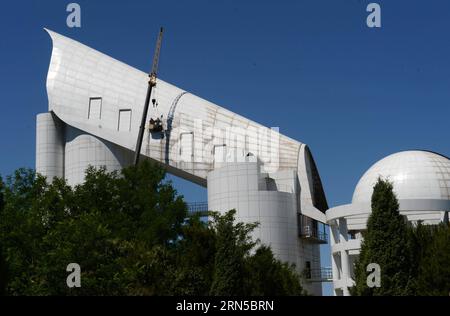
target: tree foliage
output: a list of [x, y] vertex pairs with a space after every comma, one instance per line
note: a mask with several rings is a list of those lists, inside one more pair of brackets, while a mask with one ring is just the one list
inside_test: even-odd
[[247, 263], [246, 268], [251, 277], [245, 283], [245, 291], [251, 295], [259, 296], [263, 296], [267, 295], [271, 296], [275, 296], [281, 293], [284, 295], [295, 296], [306, 295], [306, 293], [298, 281], [298, 276], [295, 272], [294, 267], [275, 259], [270, 248], [265, 246], [261, 246], [256, 251], [254, 255], [250, 257]]
[[420, 249], [420, 253], [416, 255], [417, 268], [415, 272], [416, 280], [415, 286], [416, 294], [420, 295], [445, 296], [450, 295], [450, 267], [449, 263], [450, 257], [450, 225], [443, 223], [436, 226], [426, 225], [420, 225], [416, 231], [416, 240], [422, 241], [420, 247], [415, 249]]
[[[237, 295], [299, 295], [303, 293], [298, 276], [291, 267], [276, 260], [269, 248], [256, 246], [249, 236], [255, 224], [235, 223], [234, 210], [224, 214], [211, 213], [209, 223], [198, 216], [188, 214], [186, 204], [169, 182], [165, 180], [165, 171], [145, 160], [137, 167], [124, 168], [120, 173], [91, 168], [87, 171], [84, 183], [72, 188], [62, 179], [55, 178], [51, 183], [31, 170], [20, 169], [0, 184], [0, 216], [0, 269], [3, 258], [4, 264], [0, 272], [0, 286], [4, 283], [6, 295]], [[70, 288], [65, 284], [68, 273], [65, 269], [69, 263], [78, 263], [81, 268], [81, 288]]]
[[[446, 222], [439, 225], [424, 225], [420, 222], [416, 225], [408, 225], [405, 218], [400, 215], [398, 203], [394, 193], [392, 184], [385, 180], [378, 179], [372, 195], [372, 213], [369, 218], [359, 258], [355, 264], [355, 285], [351, 290], [352, 295], [441, 295], [448, 296], [450, 292], [450, 267], [448, 263], [450, 259], [450, 227]], [[369, 263], [378, 263], [381, 268], [381, 287], [369, 288], [366, 283], [368, 274], [366, 268]]]
[[[363, 235], [364, 239], [361, 246], [360, 255], [355, 267], [355, 286], [353, 290], [353, 294], [360, 295], [406, 295], [410, 294], [409, 284], [410, 280], [411, 258], [409, 251], [408, 232], [406, 219], [399, 212], [399, 205], [390, 182], [379, 178], [374, 187], [371, 204], [372, 211], [367, 223], [367, 229]], [[381, 287], [373, 287], [371, 288], [367, 286], [367, 276], [366, 267], [371, 263], [377, 263], [381, 268]]]
[[[2, 245], [0, 242], [0, 296], [5, 295], [6, 289], [6, 285], [7, 281], [6, 279], [7, 273], [6, 268], [6, 264], [2, 249]], [[4, 188], [4, 184], [2, 179], [0, 176], [0, 218], [1, 220], [4, 208], [4, 194], [3, 196]]]
[[244, 274], [246, 254], [255, 246], [249, 235], [252, 230], [256, 227], [256, 224], [247, 224], [239, 223], [234, 226], [235, 209], [222, 216], [214, 215], [214, 227], [217, 232], [215, 262], [215, 266], [211, 291], [211, 295], [243, 295], [243, 284], [244, 286], [242, 275]]

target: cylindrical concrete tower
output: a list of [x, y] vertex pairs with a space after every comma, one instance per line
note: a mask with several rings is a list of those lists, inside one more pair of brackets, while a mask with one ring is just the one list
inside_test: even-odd
[[53, 113], [49, 112], [47, 113], [42, 113], [37, 115], [36, 136], [36, 172], [48, 177], [50, 182], [55, 177], [63, 177], [64, 175], [64, 127], [65, 124], [58, 119]]
[[86, 169], [90, 166], [97, 167], [105, 167], [109, 171], [120, 170], [124, 167], [132, 163], [133, 154], [130, 150], [120, 147], [102, 139], [68, 125], [58, 119], [52, 112], [37, 114], [36, 139], [36, 172], [47, 177], [50, 182], [55, 177], [65, 178], [69, 185], [75, 185], [83, 182]]
[[131, 151], [118, 146], [72, 127], [67, 126], [65, 152], [65, 177], [70, 185], [78, 184], [83, 182], [86, 169], [90, 166], [97, 167], [106, 167], [107, 171], [121, 170], [122, 168], [131, 164], [133, 156]]
[[[270, 246], [275, 256], [282, 261], [295, 264], [297, 272], [301, 275], [307, 269], [320, 269], [320, 245], [301, 239], [298, 220], [301, 215], [297, 210], [297, 196], [298, 188], [296, 170], [288, 170], [271, 173], [261, 173], [261, 165], [257, 162], [242, 162], [240, 163], [224, 163], [209, 173], [207, 178], [208, 196], [208, 209], [224, 213], [232, 209], [236, 210], [236, 221], [246, 223], [259, 223], [252, 236], [254, 240], [260, 239], [261, 243]], [[304, 280], [302, 284], [311, 295], [322, 295], [321, 283]]]

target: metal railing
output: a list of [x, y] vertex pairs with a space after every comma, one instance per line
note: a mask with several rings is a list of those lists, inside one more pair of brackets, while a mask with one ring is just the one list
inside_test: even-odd
[[328, 238], [326, 231], [326, 225], [318, 222], [318, 221], [300, 213], [297, 213], [298, 236], [303, 239], [307, 240], [314, 243], [323, 244], [327, 244]]
[[310, 225], [306, 225], [301, 227], [301, 230], [300, 235], [302, 238], [309, 239], [314, 239], [320, 242], [321, 243], [327, 243], [328, 239], [328, 235], [325, 231], [321, 231], [317, 229], [312, 228]]
[[323, 267], [319, 268], [305, 269], [304, 273], [305, 277], [308, 281], [315, 282], [330, 282], [333, 280], [332, 269], [331, 267]]
[[208, 210], [208, 203], [206, 202], [190, 202], [192, 203], [187, 203], [188, 211], [189, 214], [200, 213], [206, 213]]

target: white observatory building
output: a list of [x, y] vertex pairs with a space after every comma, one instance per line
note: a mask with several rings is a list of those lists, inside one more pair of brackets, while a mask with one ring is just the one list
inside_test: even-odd
[[339, 206], [330, 209], [326, 211], [327, 222], [330, 226], [330, 239], [334, 295], [349, 295], [349, 289], [354, 283], [353, 279], [354, 275], [353, 266], [359, 254], [362, 238], [362, 233], [366, 228], [366, 224], [371, 211], [371, 198], [374, 186], [379, 176], [391, 181], [398, 200], [400, 213], [413, 223], [421, 221], [425, 224], [437, 224], [443, 221], [448, 221], [448, 213], [450, 209], [450, 159], [434, 152], [415, 150], [395, 153], [380, 160], [367, 170], [360, 180], [355, 188], [351, 204]]
[[[274, 253], [281, 260], [295, 264], [299, 273], [307, 271], [303, 284], [308, 292], [314, 295], [321, 295], [320, 252], [320, 244], [326, 243], [326, 235], [320, 229], [326, 221], [325, 212], [328, 208], [318, 171], [308, 146], [170, 84], [158, 78], [151, 96], [153, 105], [147, 116], [147, 122], [154, 118], [162, 118], [162, 130], [155, 131], [150, 127], [146, 128], [140, 153], [142, 158], [150, 159], [161, 164], [171, 173], [207, 188], [209, 209], [221, 212], [237, 209], [237, 221], [261, 223], [253, 235], [263, 243], [271, 246]], [[88, 166], [105, 166], [110, 172], [132, 164], [148, 83], [147, 74], [84, 45], [47, 29], [53, 42], [53, 49], [47, 77], [48, 112], [37, 115], [36, 156], [36, 171], [51, 179], [57, 177], [65, 178], [71, 186], [80, 183], [84, 180], [85, 171]]]

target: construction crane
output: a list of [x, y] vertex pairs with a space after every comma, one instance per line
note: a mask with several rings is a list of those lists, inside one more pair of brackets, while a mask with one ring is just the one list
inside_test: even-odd
[[[163, 32], [163, 28], [161, 26], [160, 30], [156, 45], [153, 59], [152, 68], [149, 74], [149, 78], [147, 92], [140, 126], [136, 145], [134, 161], [135, 167], [139, 162], [140, 155], [144, 133], [147, 116], [152, 89], [156, 86], [156, 82], [160, 51], [162, 39]], [[150, 130], [155, 132], [162, 131], [162, 122], [159, 117], [154, 120], [153, 121], [153, 117], [150, 121]], [[152, 101], [155, 107], [155, 100]]]

